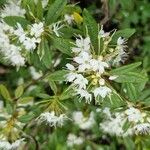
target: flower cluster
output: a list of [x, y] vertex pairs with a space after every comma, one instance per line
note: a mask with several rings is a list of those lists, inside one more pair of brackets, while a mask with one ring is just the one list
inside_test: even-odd
[[82, 137], [78, 137], [75, 135], [70, 133], [68, 136], [67, 141], [67, 146], [69, 147], [73, 147], [75, 145], [79, 145], [83, 144], [84, 140]]
[[0, 13], [0, 16], [3, 18], [7, 16], [19, 16], [24, 17], [25, 13], [26, 13], [25, 9], [22, 9], [20, 5], [21, 1], [22, 0], [8, 0], [4, 7], [3, 8]]
[[[1, 29], [0, 30], [1, 35], [0, 36], [0, 51], [4, 56], [6, 60], [7, 60], [14, 66], [20, 67], [25, 65], [25, 56], [22, 55], [25, 54], [24, 48], [27, 52], [28, 51], [34, 50], [41, 41], [41, 39], [40, 37], [42, 33], [44, 30], [44, 26], [42, 22], [33, 24], [34, 25], [30, 26], [30, 31], [25, 31], [19, 23], [17, 23], [16, 29], [8, 25], [2, 21], [1, 20], [0, 25]], [[16, 42], [13, 40], [15, 39], [17, 38], [20, 40]]]
[[10, 62], [13, 66], [15, 66], [19, 67], [24, 65], [25, 63], [25, 59], [21, 54], [21, 48], [11, 43], [11, 39], [10, 41], [9, 37], [7, 33], [9, 33], [7, 32], [11, 33], [13, 32], [13, 28], [9, 26], [5, 23], [4, 22], [0, 22], [0, 51], [4, 56], [4, 58]]
[[91, 129], [95, 123], [94, 114], [92, 111], [89, 116], [85, 117], [81, 111], [75, 111], [77, 112], [73, 112], [73, 119], [74, 123], [78, 125], [80, 129], [86, 130], [87, 129]]
[[149, 134], [150, 132], [150, 117], [144, 112], [139, 110], [139, 109], [132, 107], [130, 107], [124, 111], [113, 113], [113, 114], [111, 113], [109, 108], [106, 108], [102, 111], [106, 116], [105, 120], [101, 123], [100, 122], [100, 127], [103, 131], [112, 135], [123, 136], [125, 136], [137, 134]]
[[18, 149], [24, 140], [25, 139], [19, 139], [15, 141], [16, 142], [11, 143], [7, 141], [2, 141], [4, 140], [0, 141], [0, 149], [8, 150], [17, 149]]
[[57, 116], [54, 111], [50, 112], [46, 112], [41, 114], [38, 118], [38, 120], [42, 121], [40, 122], [46, 121], [48, 125], [49, 124], [51, 126], [55, 126], [53, 127], [59, 126], [63, 126], [64, 122], [67, 118], [68, 117], [64, 114], [59, 115], [61, 116]]
[[105, 55], [105, 59], [107, 63], [111, 66], [116, 66], [120, 65], [120, 62], [124, 63], [124, 62], [127, 58], [128, 54], [126, 52], [127, 47], [126, 43], [127, 40], [121, 37], [118, 38], [117, 41], [116, 45], [112, 46], [111, 47], [111, 42], [116, 31], [111, 35], [111, 33], [110, 32], [106, 32], [103, 30], [103, 26], [102, 26], [100, 31], [99, 32], [99, 38], [102, 39], [103, 43], [103, 48], [102, 53], [107, 51], [107, 54]]
[[[109, 66], [107, 62], [103, 59], [103, 56], [99, 55], [98, 56], [93, 53], [92, 52], [90, 38], [88, 37], [87, 36], [84, 40], [80, 35], [79, 38], [76, 39], [75, 47], [72, 48], [72, 52], [73, 52], [75, 56], [73, 59], [73, 61], [74, 65], [68, 63], [66, 66], [69, 71], [69, 72], [66, 77], [66, 81], [71, 82], [75, 90], [77, 95], [80, 95], [81, 98], [85, 98], [86, 102], [89, 103], [92, 101], [92, 93], [93, 93], [96, 100], [98, 103], [99, 98], [100, 98], [104, 99], [105, 97], [110, 95], [112, 91], [108, 84], [106, 82], [105, 77], [105, 73], [106, 75], [105, 69], [109, 68]], [[110, 78], [112, 79], [111, 75]]]
[[17, 28], [18, 29], [14, 30], [14, 36], [15, 34], [18, 38], [20, 43], [24, 46], [26, 50], [30, 51], [35, 49], [36, 48], [36, 44], [40, 43], [41, 41], [40, 35], [41, 37], [41, 35], [44, 31], [44, 26], [42, 22], [38, 23], [34, 23], [30, 28], [30, 31], [25, 32], [21, 25], [18, 22], [17, 24]]

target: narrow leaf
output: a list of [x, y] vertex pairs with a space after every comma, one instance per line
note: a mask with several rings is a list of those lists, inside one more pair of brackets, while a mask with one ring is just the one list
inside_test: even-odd
[[21, 85], [18, 87], [17, 88], [15, 91], [15, 97], [17, 98], [21, 97], [24, 91], [24, 87]]
[[98, 25], [95, 20], [89, 12], [85, 9], [83, 12], [83, 18], [84, 26], [87, 27], [89, 36], [90, 36], [91, 41], [93, 46], [95, 50], [98, 50]]
[[47, 25], [48, 25], [57, 21], [58, 18], [61, 14], [64, 9], [65, 5], [67, 4], [67, 0], [57, 0], [51, 5], [50, 6], [48, 10], [48, 13], [46, 19], [46, 21]]
[[17, 23], [21, 24], [22, 27], [25, 28], [31, 23], [24, 18], [19, 16], [8, 16], [3, 19], [8, 25], [9, 25], [13, 27], [14, 27], [18, 24]]
[[26, 104], [32, 101], [33, 101], [34, 98], [32, 97], [24, 97], [18, 100], [20, 101], [17, 101], [21, 104]]
[[10, 94], [8, 90], [5, 86], [1, 84], [0, 87], [0, 93], [4, 99], [9, 100], [11, 100]]
[[65, 81], [65, 75], [69, 72], [65, 70], [58, 70], [60, 71], [55, 71], [55, 72], [50, 74], [47, 78], [52, 81]]
[[128, 72], [136, 68], [141, 65], [141, 62], [136, 62], [138, 63], [135, 63], [128, 65], [120, 67], [116, 69], [114, 69], [111, 71], [110, 72], [110, 73], [115, 74], [119, 74], [117, 75], [122, 74], [123, 74]]
[[72, 56], [71, 49], [73, 46], [73, 45], [69, 39], [66, 39], [55, 37], [52, 38], [53, 45], [54, 47], [63, 53], [68, 55], [71, 56]]

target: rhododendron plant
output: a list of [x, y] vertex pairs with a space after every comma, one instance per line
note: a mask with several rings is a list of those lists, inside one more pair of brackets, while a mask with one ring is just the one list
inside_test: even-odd
[[1, 5], [0, 12], [0, 75], [2, 74], [0, 86], [0, 149], [6, 150], [17, 149], [39, 149], [43, 150], [52, 149], [62, 150], [73, 149], [77, 150], [92, 149], [105, 149], [105, 145], [102, 141], [109, 141], [107, 149], [113, 149], [116, 143], [121, 141], [128, 143], [133, 143], [134, 147], [140, 148], [143, 141], [143, 137], [149, 137], [150, 133], [150, 118], [149, 105], [146, 94], [148, 94], [147, 90], [148, 76], [146, 71], [142, 67], [142, 62], [135, 62], [130, 60], [132, 48], [127, 46], [136, 30], [132, 28], [104, 30], [106, 25], [96, 21], [91, 12], [86, 9], [81, 9], [77, 3], [70, 3], [66, 0], [4, 0]]

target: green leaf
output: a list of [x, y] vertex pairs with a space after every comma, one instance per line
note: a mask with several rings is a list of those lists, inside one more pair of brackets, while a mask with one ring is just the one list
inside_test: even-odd
[[37, 17], [38, 19], [42, 20], [43, 16], [43, 12], [42, 1], [40, 0], [38, 0], [36, 7]]
[[42, 39], [38, 47], [37, 53], [40, 59], [41, 61], [45, 53], [45, 44], [44, 39]]
[[102, 105], [103, 107], [107, 107], [114, 108], [112, 109], [118, 108], [122, 106], [126, 105], [125, 101], [124, 101], [119, 97], [121, 96], [117, 96], [119, 95], [114, 92], [112, 92], [111, 97], [106, 97], [104, 101], [103, 100]]
[[26, 104], [32, 101], [33, 101], [34, 98], [32, 97], [22, 97], [24, 98], [20, 98], [18, 102], [21, 104]]
[[110, 72], [111, 74], [118, 75], [126, 73], [133, 70], [134, 69], [141, 65], [141, 62], [138, 62], [128, 65], [120, 67], [116, 69], [114, 69], [111, 71]]
[[23, 8], [27, 9], [26, 10], [26, 12], [27, 16], [31, 16], [29, 15], [34, 16], [36, 16], [36, 6], [34, 0], [23, 0], [22, 3]]
[[21, 97], [24, 91], [24, 87], [21, 85], [18, 87], [17, 88], [15, 91], [15, 97], [17, 98]]
[[52, 58], [51, 49], [49, 48], [48, 41], [46, 39], [42, 39], [42, 40], [38, 47], [37, 53], [40, 59], [44, 65], [48, 68], [50, 68], [52, 62]]
[[50, 99], [52, 97], [50, 95], [43, 93], [38, 93], [36, 96], [43, 99]]
[[64, 90], [59, 99], [61, 100], [65, 100], [73, 97], [74, 93], [74, 90], [72, 88], [68, 88]]
[[125, 145], [127, 150], [134, 150], [135, 148], [135, 144], [133, 140], [132, 139], [132, 138], [127, 137], [123, 137], [123, 141]]
[[62, 35], [64, 36], [63, 37], [67, 39], [68, 38], [70, 38], [74, 35], [79, 35], [77, 34], [82, 35], [83, 35], [83, 32], [81, 30], [72, 28], [73, 27], [68, 26], [66, 27], [64, 27], [59, 30], [61, 34], [62, 33], [66, 33]]
[[135, 32], [137, 30], [128, 28], [126, 29], [120, 30], [116, 32], [112, 39], [112, 42], [116, 42], [119, 37], [122, 37], [127, 39], [132, 36]]
[[65, 8], [63, 12], [65, 14], [73, 14], [74, 12], [81, 13], [82, 13], [82, 9], [77, 5], [68, 4]]
[[1, 84], [0, 87], [0, 93], [5, 100], [11, 100], [10, 94], [8, 90], [5, 86]]
[[85, 9], [84, 8], [83, 14], [83, 18], [84, 26], [87, 27], [89, 36], [90, 36], [90, 39], [95, 50], [98, 50], [98, 25], [95, 20], [89, 12]]
[[51, 5], [50, 6], [48, 9], [48, 13], [46, 18], [46, 22], [48, 26], [49, 25], [57, 21], [58, 18], [61, 14], [64, 9], [65, 5], [67, 4], [67, 0], [57, 0]]
[[140, 96], [139, 99], [142, 100], [146, 99], [149, 95], [150, 97], [150, 89], [145, 89], [147, 90], [142, 91]]
[[65, 39], [56, 37], [53, 37], [52, 40], [53, 43], [52, 43], [54, 47], [55, 48], [62, 52], [62, 53], [66, 54], [70, 56], [72, 56], [71, 49], [74, 45], [73, 45], [69, 39]]
[[37, 68], [43, 71], [46, 69], [45, 65], [42, 63], [41, 62], [37, 53], [30, 53], [29, 59], [30, 57], [29, 61], [31, 66], [32, 65]]
[[127, 120], [126, 120], [123, 126], [123, 130], [126, 132], [129, 128], [131, 126], [131, 122], [130, 122]]
[[31, 114], [27, 114], [22, 116], [18, 118], [19, 121], [23, 123], [26, 123], [33, 119], [35, 116], [34, 114], [30, 113]]
[[147, 77], [144, 75], [137, 72], [129, 72], [127, 73], [121, 74], [118, 76], [119, 77], [115, 79], [115, 82], [122, 83], [126, 83], [130, 82], [133, 83], [137, 83], [147, 81]]
[[56, 71], [50, 74], [47, 78], [48, 79], [51, 81], [65, 81], [65, 75], [69, 72], [66, 70], [60, 70]]
[[42, 62], [46, 67], [47, 68], [49, 69], [52, 63], [52, 53], [51, 49], [48, 44], [48, 41], [46, 40], [44, 40], [44, 55], [42, 61]]
[[12, 114], [14, 110], [12, 109], [14, 109], [12, 103], [11, 103], [7, 101], [6, 105], [6, 109], [7, 113], [12, 115]]
[[49, 84], [51, 88], [55, 95], [57, 94], [57, 87], [54, 81], [49, 80]]
[[13, 27], [14, 27], [18, 24], [17, 23], [21, 24], [22, 27], [25, 28], [31, 23], [24, 18], [19, 16], [8, 16], [3, 19], [8, 25], [9, 25]]
[[135, 101], [138, 99], [138, 88], [137, 90], [133, 83], [125, 83], [123, 88], [127, 89], [126, 90], [126, 94], [125, 92], [126, 96], [130, 99], [128, 100]]

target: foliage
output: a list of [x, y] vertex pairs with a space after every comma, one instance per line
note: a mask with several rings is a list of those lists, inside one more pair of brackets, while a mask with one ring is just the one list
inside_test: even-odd
[[[99, 2], [93, 1], [91, 5], [83, 9], [77, 4], [72, 3], [67, 3], [67, 0], [22, 0], [18, 1], [2, 0], [0, 3], [0, 80], [0, 149], [39, 149], [44, 150], [51, 149], [58, 150], [77, 149], [81, 150], [86, 149], [93, 150], [104, 149], [149, 149], [150, 129], [150, 123], [149, 102], [150, 98], [149, 79], [149, 60], [150, 56], [149, 47], [149, 29], [148, 25], [149, 13], [148, 13], [150, 5], [148, 1], [124, 1], [111, 0], [106, 3], [105, 1], [100, 3], [100, 8], [97, 8]], [[100, 20], [96, 19], [98, 11], [100, 16], [105, 16]], [[111, 27], [111, 24], [116, 24], [117, 30]], [[100, 10], [107, 10], [109, 15], [104, 11]]]

